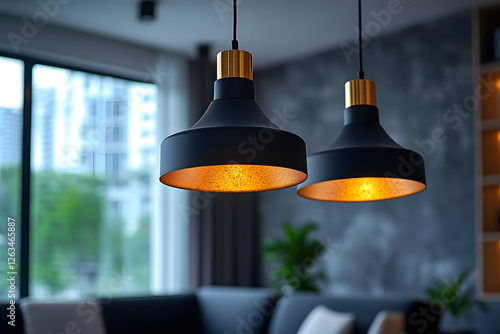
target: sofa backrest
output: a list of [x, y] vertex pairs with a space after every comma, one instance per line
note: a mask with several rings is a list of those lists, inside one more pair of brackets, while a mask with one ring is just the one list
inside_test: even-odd
[[193, 294], [173, 296], [156, 296], [129, 298], [113, 298], [108, 301], [101, 299], [102, 310], [107, 331], [107, 334], [126, 334], [149, 333], [167, 333], [174, 334], [197, 333], [204, 333], [200, 321], [199, 311], [197, 297]]
[[100, 306], [94, 299], [75, 301], [43, 301], [30, 298], [24, 298], [19, 301], [24, 321], [24, 329], [26, 334], [68, 333], [95, 334], [106, 334], [105, 326]]
[[200, 288], [197, 292], [202, 324], [206, 334], [238, 334], [242, 333], [263, 334], [267, 333], [268, 325], [275, 305], [275, 301], [268, 289], [221, 287], [208, 286]]
[[[275, 305], [275, 301], [267, 289], [227, 287], [201, 287], [195, 294], [189, 294], [174, 296], [156, 296], [125, 298], [121, 297], [115, 297], [108, 299], [97, 300], [100, 306], [106, 329], [108, 334], [166, 333], [173, 334], [236, 334], [241, 333], [266, 334], [270, 318]], [[16, 327], [9, 326], [6, 321], [0, 323], [0, 334], [23, 334], [23, 321], [21, 311], [18, 307], [16, 313]], [[1, 306], [5, 311], [9, 304], [2, 304]]]
[[[201, 326], [198, 304], [198, 300], [194, 294], [174, 296], [155, 296], [131, 298], [114, 298], [102, 300], [98, 300], [101, 306], [107, 331], [108, 334], [133, 334], [145, 332], [152, 333], [167, 333], [178, 334], [194, 333], [198, 334], [204, 332]], [[15, 322], [15, 326], [11, 326], [5, 321], [0, 321], [0, 333], [5, 334], [24, 334], [24, 324], [21, 310], [16, 303]], [[4, 311], [4, 319], [7, 319], [9, 304], [0, 304], [0, 308]]]
[[269, 334], [296, 333], [305, 318], [312, 309], [319, 305], [323, 305], [333, 310], [340, 312], [353, 312], [356, 316], [356, 320], [355, 333], [360, 334], [366, 333], [372, 321], [378, 312], [383, 311], [393, 311], [407, 313], [411, 308], [413, 301], [412, 299], [385, 299], [363, 298], [344, 298], [305, 293], [297, 293], [297, 294], [280, 299], [277, 304], [269, 328]]

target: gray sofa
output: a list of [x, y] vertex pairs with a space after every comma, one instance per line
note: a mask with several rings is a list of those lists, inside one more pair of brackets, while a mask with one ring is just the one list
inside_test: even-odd
[[[131, 298], [114, 298], [110, 300], [101, 300], [102, 312], [106, 328], [107, 334], [137, 334], [141, 333], [200, 334], [294, 334], [309, 311], [317, 305], [321, 304], [341, 312], [355, 312], [357, 317], [356, 333], [364, 334], [377, 312], [383, 310], [409, 312], [412, 306], [412, 300], [406, 299], [350, 299], [331, 297], [302, 293], [282, 298], [278, 301], [272, 293], [265, 289], [224, 287], [202, 287], [196, 293], [176, 296], [155, 296]], [[11, 334], [23, 334], [22, 318], [18, 308], [16, 316], [16, 327], [8, 326], [5, 320], [0, 323], [0, 333]], [[417, 332], [421, 334], [429, 334], [434, 332], [426, 330]], [[8, 305], [0, 305], [4, 311]]]
[[406, 314], [407, 324], [406, 333], [411, 334], [415, 333], [424, 334], [438, 334], [440, 315], [427, 304], [407, 298], [344, 298], [306, 293], [297, 293], [292, 296], [283, 298], [278, 301], [270, 321], [268, 334], [275, 334], [296, 333], [308, 313], [315, 307], [319, 305], [323, 305], [333, 310], [340, 312], [351, 312], [356, 314], [355, 334], [365, 334], [368, 330], [377, 313], [381, 311], [387, 311], [400, 312]]
[[[157, 334], [223, 334], [242, 333], [265, 334], [275, 302], [267, 289], [219, 287], [203, 287], [194, 293], [175, 296], [156, 296], [125, 298], [117, 298], [97, 300], [101, 306], [107, 334], [140, 334], [144, 333]], [[24, 334], [24, 328], [30, 325], [24, 323], [21, 310], [16, 306], [16, 327], [7, 324], [6, 317], [8, 304], [0, 304], [0, 308], [4, 310], [3, 321], [0, 321], [0, 334]]]

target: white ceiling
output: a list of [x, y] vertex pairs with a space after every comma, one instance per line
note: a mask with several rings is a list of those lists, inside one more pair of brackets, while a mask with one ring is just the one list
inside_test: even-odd
[[[231, 13], [230, 8], [231, 0], [159, 0], [157, 20], [151, 23], [138, 22], [137, 0], [54, 0], [68, 3], [60, 6], [59, 12], [50, 19], [50, 24], [71, 28], [191, 56], [195, 55], [197, 46], [202, 43], [212, 44], [214, 53], [231, 47]], [[336, 46], [342, 41], [354, 39], [354, 29], [357, 16], [356, 11], [357, 1], [353, 0], [239, 0], [239, 35], [240, 47], [253, 53], [256, 67], [267, 66], [321, 51]], [[389, 24], [381, 30], [382, 34], [427, 21], [473, 6], [496, 2], [500, 0], [399, 0], [403, 9], [400, 14], [392, 15]], [[32, 17], [40, 9], [39, 0], [0, 0], [0, 13], [18, 16]], [[369, 12], [387, 9], [388, 4], [398, 0], [364, 0], [364, 23], [375, 20]]]

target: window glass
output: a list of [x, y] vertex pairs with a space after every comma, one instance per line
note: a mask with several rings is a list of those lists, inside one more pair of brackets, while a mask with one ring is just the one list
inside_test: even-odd
[[[20, 205], [21, 197], [21, 170], [22, 142], [24, 79], [24, 62], [15, 59], [0, 57], [0, 190], [0, 261], [2, 268], [1, 273], [5, 272], [8, 277], [0, 277], [0, 300], [4, 301], [19, 298], [20, 275], [19, 271], [20, 265], [20, 249], [21, 227]], [[14, 275], [14, 280], [8, 281]]]
[[122, 295], [145, 294], [150, 291], [151, 274], [150, 257], [150, 239], [157, 183], [143, 181], [156, 180], [158, 147], [156, 139], [157, 86], [153, 85], [37, 64], [33, 70], [33, 86], [31, 224], [30, 294], [37, 296], [81, 297], [87, 295]]

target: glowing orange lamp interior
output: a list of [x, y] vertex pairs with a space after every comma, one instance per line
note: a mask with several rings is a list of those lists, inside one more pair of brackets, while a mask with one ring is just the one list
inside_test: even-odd
[[404, 179], [394, 178], [362, 177], [364, 178], [353, 178], [327, 181], [314, 184], [303, 188], [298, 191], [299, 195], [311, 199], [323, 201], [350, 202], [356, 202], [373, 201], [397, 198], [414, 194], [421, 192], [426, 188], [425, 184], [416, 181]]
[[306, 174], [297, 170], [287, 168], [271, 166], [233, 164], [235, 165], [223, 165], [207, 166], [190, 168], [174, 171], [160, 177], [161, 182], [174, 187], [201, 191], [233, 193], [240, 192], [255, 192], [279, 189], [292, 186], [302, 182], [307, 178]]

